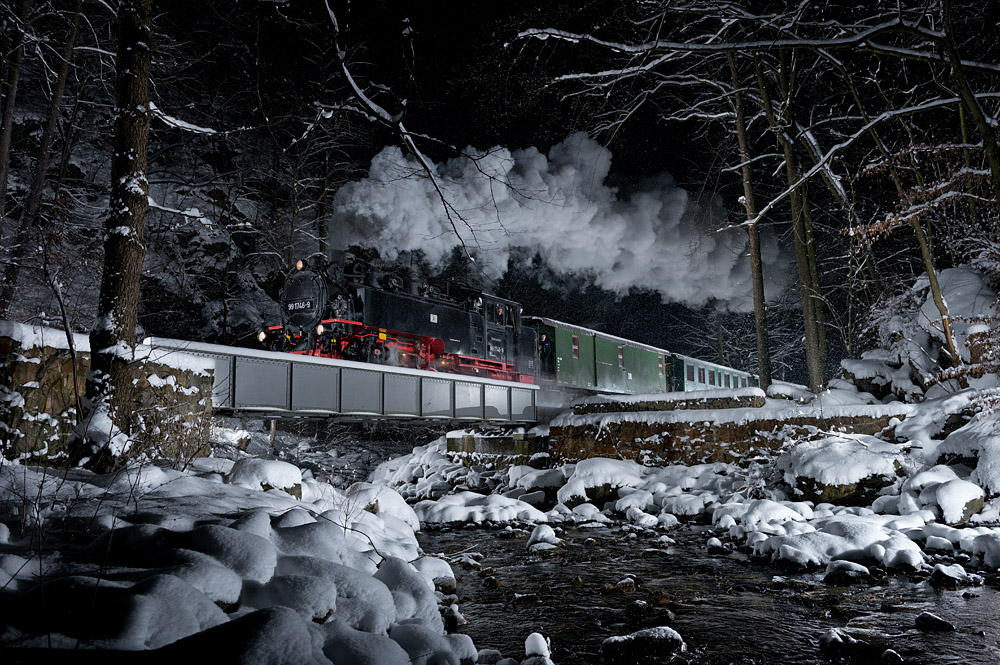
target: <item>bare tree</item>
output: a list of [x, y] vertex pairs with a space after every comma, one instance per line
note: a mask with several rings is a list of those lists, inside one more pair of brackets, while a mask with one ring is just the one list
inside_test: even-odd
[[86, 381], [85, 417], [78, 428], [73, 446], [75, 459], [94, 468], [108, 468], [129, 445], [134, 423], [132, 409], [136, 401], [132, 367], [142, 264], [145, 251], [144, 224], [148, 208], [147, 151], [150, 123], [151, 0], [122, 0], [119, 6], [114, 142], [111, 166], [111, 194], [105, 228], [105, 252], [97, 321], [90, 334], [91, 368]]

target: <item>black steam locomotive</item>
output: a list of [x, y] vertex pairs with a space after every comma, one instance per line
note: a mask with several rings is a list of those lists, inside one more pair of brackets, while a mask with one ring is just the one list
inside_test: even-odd
[[263, 330], [257, 340], [275, 350], [324, 357], [489, 377], [500, 380], [535, 383], [537, 374], [537, 335], [534, 329], [522, 326], [520, 304], [491, 295], [464, 289], [457, 295], [446, 294], [401, 278], [397, 273], [378, 271], [346, 254], [340, 252], [330, 264], [311, 266], [300, 260], [281, 293], [283, 323]]

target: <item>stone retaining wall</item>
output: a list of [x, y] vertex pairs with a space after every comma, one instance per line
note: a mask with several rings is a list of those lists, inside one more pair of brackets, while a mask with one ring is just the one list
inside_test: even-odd
[[888, 426], [892, 417], [797, 417], [778, 420], [768, 419], [765, 411], [759, 420], [736, 423], [701, 421], [660, 423], [630, 422], [626, 419], [582, 426], [551, 426], [549, 448], [553, 457], [563, 462], [572, 462], [591, 457], [606, 457], [626, 459], [646, 464], [662, 464], [677, 463], [689, 465], [712, 462], [734, 462], [757, 451], [777, 449], [790, 435], [800, 439], [823, 432], [840, 431], [864, 434], [875, 434]]
[[[69, 350], [49, 346], [25, 348], [15, 339], [0, 335], [0, 452], [8, 459], [20, 459], [35, 462], [56, 462], [66, 457], [66, 444], [75, 426], [78, 415], [77, 399], [84, 394], [84, 382], [90, 363], [90, 353], [77, 352], [75, 362]], [[146, 361], [137, 363], [136, 379], [141, 399], [136, 412], [143, 426], [143, 432], [133, 445], [132, 454], [145, 456], [151, 459], [171, 459], [181, 466], [195, 456], [207, 454], [207, 435], [211, 417], [212, 376]]]

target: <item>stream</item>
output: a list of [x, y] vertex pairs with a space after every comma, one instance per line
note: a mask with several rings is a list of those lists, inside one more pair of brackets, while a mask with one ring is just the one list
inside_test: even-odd
[[[525, 548], [530, 530], [487, 527], [423, 529], [417, 537], [424, 552], [449, 559], [458, 581], [459, 608], [469, 623], [461, 628], [481, 648], [493, 648], [512, 658], [524, 658], [524, 638], [536, 631], [551, 639], [552, 660], [558, 665], [601, 663], [599, 649], [604, 639], [659, 625], [668, 625], [683, 637], [689, 649], [674, 662], [697, 664], [803, 664], [848, 662], [820, 649], [819, 638], [830, 629], [840, 628], [877, 646], [857, 662], [878, 662], [883, 649], [892, 648], [908, 663], [943, 664], [992, 664], [1000, 663], [1000, 592], [991, 585], [939, 591], [920, 578], [894, 573], [873, 584], [836, 587], [823, 584], [823, 572], [787, 572], [739, 553], [709, 553], [704, 543], [714, 533], [706, 526], [687, 525], [669, 532], [674, 544], [660, 542], [657, 536], [605, 526], [598, 528], [567, 527], [561, 534], [563, 548], [530, 555]], [[927, 610], [956, 626], [956, 631], [922, 632], [915, 627], [916, 617]]]

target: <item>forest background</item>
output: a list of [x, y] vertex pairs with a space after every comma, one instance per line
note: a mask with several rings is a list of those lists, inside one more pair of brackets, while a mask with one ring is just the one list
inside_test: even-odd
[[[471, 284], [523, 302], [528, 310], [764, 374], [760, 359], [769, 359], [775, 376], [819, 387], [838, 372], [838, 361], [905, 334], [893, 318], [913, 301], [912, 284], [921, 273], [962, 265], [996, 274], [1000, 163], [996, 117], [1000, 88], [995, 14], [981, 3], [934, 0], [895, 3], [827, 2], [780, 3], [695, 0], [567, 3], [339, 3], [292, 1], [178, 2], [151, 4], [148, 162], [139, 333], [251, 346], [255, 332], [278, 317], [275, 299], [296, 257], [327, 253], [336, 192], [367, 174], [373, 157], [392, 144], [415, 162], [412, 178], [448, 177], [433, 165], [456, 159], [479, 165], [495, 146], [548, 150], [577, 130], [588, 131], [615, 155], [610, 180], [624, 191], [641, 179], [667, 172], [696, 199], [721, 208], [730, 233], [746, 234], [751, 258], [758, 229], [775, 236], [789, 257], [788, 288], [764, 306], [762, 291], [753, 310], [711, 302], [692, 308], [644, 288], [613, 292], [600, 289], [593, 273], [559, 273], [529, 249], [511, 254], [509, 270], [499, 279], [482, 274], [468, 258], [483, 250], [467, 239], [446, 265], [431, 265], [416, 252], [396, 259], [437, 281]], [[18, 0], [0, 6], [3, 95], [0, 152], [3, 283], [0, 306], [4, 317], [89, 330], [95, 322], [105, 240], [109, 223], [119, 13], [127, 5], [85, 0]], [[964, 363], [949, 341], [947, 303], [936, 297], [943, 333], [941, 371]], [[444, 196], [440, 211], [461, 235], [467, 220]]]

